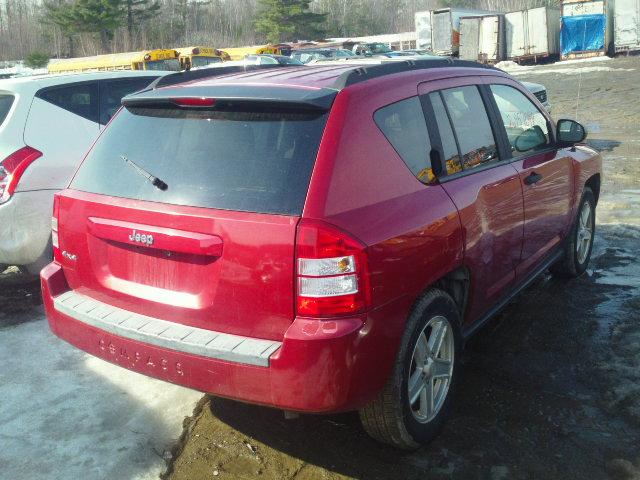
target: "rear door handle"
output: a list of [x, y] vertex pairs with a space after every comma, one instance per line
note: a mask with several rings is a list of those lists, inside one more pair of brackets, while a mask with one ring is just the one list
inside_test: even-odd
[[527, 185], [531, 185], [536, 183], [542, 179], [542, 175], [532, 172], [531, 174], [526, 177], [525, 176], [524, 183]]

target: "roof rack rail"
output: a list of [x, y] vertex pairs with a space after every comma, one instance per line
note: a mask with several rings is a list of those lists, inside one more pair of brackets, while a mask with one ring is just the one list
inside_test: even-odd
[[238, 65], [226, 66], [222, 65], [218, 67], [206, 68], [196, 70], [179, 72], [159, 77], [144, 90], [152, 90], [158, 88], [200, 79], [232, 74], [248, 72], [256, 70], [276, 69], [286, 67], [300, 67], [296, 65], [270, 64], [260, 65]]
[[453, 67], [487, 69], [495, 70], [494, 67], [482, 64], [472, 61], [453, 59], [448, 57], [442, 58], [434, 58], [431, 57], [422, 59], [408, 59], [404, 61], [384, 62], [379, 64], [363, 65], [357, 68], [345, 72], [337, 78], [333, 87], [339, 90], [351, 85], [375, 78], [387, 75], [404, 72], [424, 69]]

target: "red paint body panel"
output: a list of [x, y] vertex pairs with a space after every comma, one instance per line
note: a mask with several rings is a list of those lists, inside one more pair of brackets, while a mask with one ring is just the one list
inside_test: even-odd
[[458, 179], [444, 185], [459, 210], [464, 238], [464, 264], [471, 272], [471, 285], [466, 321], [470, 323], [486, 312], [514, 285], [516, 268], [519, 262], [523, 238], [523, 218], [522, 191], [517, 171], [511, 165], [507, 164]]
[[[131, 311], [200, 328], [265, 339], [280, 340], [293, 320], [293, 271], [295, 230], [298, 218], [283, 216], [164, 205], [66, 190], [59, 195], [60, 249], [77, 255], [78, 261], [59, 258], [71, 288], [98, 300]], [[129, 239], [129, 234], [141, 226], [150, 226], [146, 232], [158, 234], [159, 247], [142, 245]], [[206, 239], [204, 251], [193, 253], [195, 240]], [[117, 219], [103, 220], [96, 232], [96, 219]], [[221, 257], [220, 247], [218, 239], [223, 243]]]
[[329, 321], [299, 318], [291, 324], [284, 335], [282, 348], [272, 357], [268, 368], [209, 359], [154, 346], [116, 336], [79, 322], [55, 310], [53, 306], [53, 298], [68, 289], [63, 269], [55, 262], [44, 268], [41, 275], [45, 308], [52, 331], [66, 341], [91, 354], [140, 373], [217, 395], [253, 403], [306, 412], [346, 411], [359, 408], [368, 403], [384, 384], [389, 373], [388, 368], [395, 353], [385, 346], [397, 344], [399, 340], [396, 325], [402, 322], [401, 314], [411, 303], [405, 299], [389, 304], [362, 317], [344, 318]]
[[[391, 78], [385, 80], [372, 91], [364, 85], [356, 85], [339, 93], [333, 108], [330, 121], [327, 126], [311, 181], [309, 193], [303, 216], [325, 220], [351, 233], [368, 246], [373, 306], [380, 306], [406, 295], [415, 299], [420, 292], [445, 274], [460, 266], [462, 259], [462, 238], [456, 207], [440, 185], [424, 185], [415, 178], [373, 121], [373, 114], [381, 106], [417, 95], [415, 81], [393, 86]], [[367, 155], [362, 154], [363, 145], [367, 145]], [[403, 329], [404, 322], [396, 328]]]
[[[523, 238], [523, 224], [524, 216], [521, 183], [516, 169], [510, 163], [474, 173], [444, 184], [444, 188], [454, 203], [459, 213], [464, 241], [464, 263], [472, 277], [465, 323], [470, 324], [492, 308], [515, 283], [516, 269], [520, 261]], [[461, 77], [455, 79], [424, 82], [419, 85], [419, 93], [426, 95], [431, 92], [449, 88], [482, 83], [477, 77]], [[481, 77], [485, 81], [491, 81], [496, 77]]]
[[[223, 240], [218, 236], [174, 229], [114, 220], [90, 217], [87, 219], [88, 225], [88, 232], [95, 237], [114, 242], [125, 243], [138, 242], [147, 247], [174, 253], [186, 253], [218, 257], [222, 255]], [[132, 230], [137, 233], [144, 232], [139, 240], [131, 238]]]
[[[532, 156], [524, 160], [517, 160], [512, 164], [519, 173], [522, 184], [524, 199], [524, 238], [522, 252], [521, 263], [518, 268], [518, 276], [522, 277], [534, 269], [538, 262], [553, 249], [557, 247], [568, 232], [571, 223], [573, 183], [571, 160], [566, 150], [555, 150]], [[525, 178], [532, 174], [542, 175], [542, 179], [537, 183], [530, 185], [524, 184]]]
[[[453, 270], [465, 268], [471, 281], [465, 321], [470, 326], [510, 293], [512, 289], [568, 231], [585, 182], [601, 170], [601, 157], [586, 147], [514, 161], [439, 184], [424, 185], [414, 177], [372, 119], [374, 112], [383, 106], [436, 89], [472, 83], [509, 83], [531, 96], [505, 74], [495, 70], [433, 68], [386, 75], [344, 88], [335, 97], [320, 145], [301, 218], [332, 224], [365, 246], [370, 300], [364, 314], [327, 319], [295, 317], [295, 234], [300, 217], [217, 210], [152, 203], [67, 190], [58, 194], [60, 250], [77, 256], [76, 262], [60, 255], [41, 274], [45, 308], [53, 332], [73, 345], [125, 368], [224, 397], [291, 410], [310, 412], [333, 412], [360, 408], [373, 399], [388, 379], [411, 308], [420, 294]], [[268, 368], [195, 356], [111, 335], [55, 311], [52, 298], [71, 289], [117, 307], [161, 319], [205, 329], [282, 342], [280, 349], [271, 356]], [[330, 87], [342, 73], [354, 69], [353, 65], [338, 65], [257, 71], [199, 80], [167, 89], [230, 84], [314, 89]], [[546, 181], [530, 189], [522, 180], [532, 170], [543, 172]]]

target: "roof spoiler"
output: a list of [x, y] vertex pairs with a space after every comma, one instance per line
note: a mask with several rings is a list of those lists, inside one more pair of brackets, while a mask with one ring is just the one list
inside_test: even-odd
[[197, 110], [236, 111], [245, 109], [251, 111], [261, 110], [308, 111], [322, 112], [330, 109], [337, 93], [335, 89], [321, 88], [312, 90], [295, 88], [289, 89], [267, 85], [262, 86], [244, 85], [214, 84], [207, 86], [186, 86], [150, 89], [129, 95], [122, 98], [122, 105], [128, 108], [173, 108]]

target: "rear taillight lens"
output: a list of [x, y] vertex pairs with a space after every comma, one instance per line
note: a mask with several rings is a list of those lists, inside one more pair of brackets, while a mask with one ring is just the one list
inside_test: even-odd
[[363, 312], [369, 304], [369, 284], [366, 246], [345, 232], [331, 225], [315, 220], [301, 219], [297, 229], [296, 248], [297, 314], [301, 316], [326, 317], [355, 314]]
[[7, 202], [14, 193], [20, 179], [28, 167], [36, 160], [42, 156], [41, 152], [31, 147], [26, 146], [10, 155], [0, 162], [0, 204]]
[[54, 195], [53, 211], [51, 223], [52, 231], [52, 242], [54, 257], [54, 259], [59, 261], [60, 259], [59, 239], [58, 234], [59, 203], [60, 201], [58, 195]]

